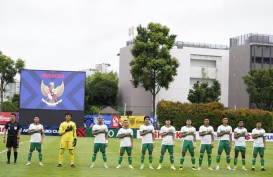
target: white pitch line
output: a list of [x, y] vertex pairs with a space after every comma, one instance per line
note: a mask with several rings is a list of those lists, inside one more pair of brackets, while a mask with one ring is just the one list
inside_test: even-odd
[[[6, 150], [0, 151], [0, 154], [7, 152], [7, 148]], [[28, 142], [30, 141], [25, 141], [20, 143], [19, 144], [19, 145], [23, 144], [27, 142]]]

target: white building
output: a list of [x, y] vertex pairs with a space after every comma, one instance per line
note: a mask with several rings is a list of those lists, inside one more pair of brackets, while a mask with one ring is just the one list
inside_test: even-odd
[[80, 70], [86, 72], [86, 76], [90, 76], [94, 74], [97, 70], [95, 69], [89, 68], [91, 69], [84, 69]]
[[95, 68], [83, 69], [80, 71], [84, 71], [86, 72], [86, 76], [88, 76], [92, 75], [96, 72], [104, 73], [108, 73], [109, 71], [108, 72], [108, 67], [112, 66], [108, 63], [100, 63], [102, 64], [97, 64], [96, 63]]
[[3, 94], [4, 101], [6, 101], [12, 98], [14, 94], [19, 94], [20, 90], [20, 81], [19, 79], [15, 79], [14, 82], [14, 83], [7, 84], [5, 88], [5, 92]]
[[[195, 43], [176, 42], [175, 46], [171, 51], [171, 55], [177, 59], [180, 65], [177, 71], [177, 75], [171, 84], [168, 90], [162, 89], [157, 95], [156, 103], [162, 100], [189, 102], [187, 98], [190, 88], [198, 81], [207, 81], [211, 84], [213, 80], [218, 80], [221, 85], [221, 93], [220, 102], [224, 104], [226, 108], [228, 105], [228, 82], [229, 60], [229, 51], [227, 46], [223, 45], [219, 45]], [[130, 51], [132, 47], [130, 43], [125, 47], [120, 49], [120, 58], [119, 81], [119, 105], [122, 110], [125, 103], [127, 111], [132, 111], [134, 115], [149, 115], [152, 110], [152, 97], [150, 92], [146, 92], [143, 88], [134, 88], [130, 80], [132, 80], [129, 63], [133, 58]]]

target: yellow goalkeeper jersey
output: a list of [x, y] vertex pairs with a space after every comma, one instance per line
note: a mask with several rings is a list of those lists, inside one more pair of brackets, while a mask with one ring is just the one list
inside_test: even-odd
[[[76, 124], [72, 121], [68, 122], [64, 121], [66, 122], [61, 123], [59, 128], [59, 132], [62, 136], [61, 141], [73, 141], [75, 137], [76, 139], [77, 137], [76, 129]], [[72, 126], [72, 131], [65, 132], [65, 130], [66, 130], [68, 126]]]

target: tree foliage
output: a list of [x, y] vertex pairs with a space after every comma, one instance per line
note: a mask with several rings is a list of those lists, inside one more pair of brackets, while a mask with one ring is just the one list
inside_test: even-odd
[[250, 97], [250, 101], [255, 104], [257, 108], [270, 111], [273, 111], [273, 69], [264, 69], [262, 70], [251, 70], [248, 75], [244, 76], [243, 79], [247, 87], [246, 90], [249, 93]]
[[16, 75], [16, 74], [21, 72], [21, 71], [25, 66], [25, 61], [21, 59], [18, 59], [15, 61], [11, 58], [5, 55], [0, 51], [0, 86], [1, 104], [1, 108], [0, 110], [2, 110], [3, 106], [3, 93], [5, 92], [5, 88], [7, 84], [14, 83], [14, 78]]
[[218, 102], [221, 94], [221, 88], [220, 83], [216, 80], [214, 80], [212, 86], [209, 86], [208, 82], [201, 82], [197, 81], [194, 85], [192, 89], [190, 89], [188, 96], [188, 100], [192, 103], [203, 103]]
[[166, 101], [160, 101], [157, 105], [157, 114], [160, 125], [164, 125], [165, 119], [167, 117], [171, 119], [172, 123], [178, 131], [185, 124], [186, 120], [189, 116], [192, 120], [192, 124], [197, 130], [203, 123], [203, 118], [210, 118], [210, 125], [214, 127], [214, 130], [217, 130], [217, 127], [222, 124], [222, 118], [224, 115], [228, 117], [229, 121], [228, 124], [235, 128], [238, 126], [238, 120], [244, 120], [244, 124], [248, 131], [249, 132], [253, 131], [251, 130], [256, 127], [256, 121], [262, 121], [263, 127], [269, 134], [273, 129], [273, 113], [268, 111], [261, 110], [255, 109], [244, 109], [228, 110], [224, 109], [224, 105], [218, 102], [207, 103], [205, 104], [186, 103]]
[[116, 72], [103, 73], [97, 72], [91, 76], [87, 77], [86, 82], [86, 93], [85, 100], [86, 98], [85, 105], [86, 103], [85, 108], [86, 113], [93, 112], [97, 112], [99, 106], [104, 106], [106, 105], [111, 106], [115, 106], [117, 105], [118, 91], [118, 76]]
[[169, 28], [158, 23], [149, 23], [147, 27], [142, 27], [141, 25], [137, 27], [137, 35], [132, 48], [131, 52], [134, 58], [130, 63], [131, 68], [130, 71], [132, 75], [132, 82], [135, 87], [143, 87], [147, 91], [151, 91], [153, 98], [153, 113], [155, 106], [155, 99], [157, 94], [161, 88], [169, 89], [169, 85], [174, 79], [177, 74], [177, 68], [180, 66], [176, 58], [172, 57], [170, 53], [170, 49], [174, 46], [176, 35], [170, 34], [170, 30]]
[[7, 101], [3, 102], [3, 112], [18, 112], [19, 110], [19, 101], [20, 95], [18, 94], [14, 94], [12, 98]]

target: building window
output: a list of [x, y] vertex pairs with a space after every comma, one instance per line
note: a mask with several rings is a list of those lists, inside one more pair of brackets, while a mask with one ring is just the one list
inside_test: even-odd
[[262, 58], [260, 57], [256, 57], [255, 60], [255, 69], [262, 69]]
[[211, 68], [216, 68], [216, 60], [207, 60], [195, 59], [191, 59], [190, 62], [190, 66], [192, 67], [196, 67]]
[[251, 69], [255, 69], [255, 57], [252, 57], [251, 64]]
[[263, 58], [263, 69], [269, 69], [270, 67], [270, 58]]

